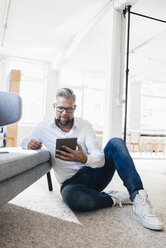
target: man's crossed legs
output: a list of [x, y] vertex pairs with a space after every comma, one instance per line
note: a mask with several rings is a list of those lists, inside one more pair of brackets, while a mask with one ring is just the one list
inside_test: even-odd
[[[107, 144], [104, 150], [105, 156], [105, 163], [104, 167], [97, 168], [93, 168], [85, 166], [78, 171], [74, 176], [67, 180], [62, 184], [61, 190], [61, 194], [64, 201], [72, 210], [80, 211], [82, 212], [95, 210], [113, 206], [119, 204], [131, 204], [133, 201], [132, 217], [138, 221], [144, 226], [151, 229], [158, 230], [162, 230], [164, 226], [162, 222], [155, 216], [150, 205], [146, 192], [144, 191], [142, 182], [140, 177], [136, 170], [135, 166], [131, 157], [122, 139], [118, 138], [112, 138]], [[125, 192], [117, 192], [113, 191], [109, 193], [102, 192], [112, 179], [115, 172], [116, 169], [118, 173], [129, 193]]]

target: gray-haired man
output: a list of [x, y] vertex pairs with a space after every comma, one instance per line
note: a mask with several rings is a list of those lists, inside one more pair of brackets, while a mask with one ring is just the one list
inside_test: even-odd
[[[140, 222], [145, 227], [156, 230], [162, 230], [164, 225], [155, 215], [151, 209], [147, 194], [144, 190], [141, 179], [136, 170], [133, 162], [123, 141], [119, 138], [114, 138], [109, 141], [103, 151], [97, 144], [96, 136], [91, 124], [87, 121], [80, 118], [74, 117], [76, 106], [75, 102], [76, 98], [72, 90], [67, 88], [62, 88], [57, 91], [56, 97], [56, 101], [53, 105], [56, 115], [54, 119], [41, 122], [34, 130], [29, 137], [23, 140], [22, 145], [23, 148], [34, 149], [40, 149], [44, 145], [50, 152], [52, 156], [52, 162], [56, 177], [61, 186], [61, 195], [66, 204], [72, 209], [78, 211], [90, 211], [115, 206], [113, 205], [132, 204], [133, 202], [132, 214], [133, 218]], [[125, 186], [129, 192], [122, 192], [112, 191], [108, 193], [102, 192], [110, 182], [116, 169]], [[66, 146], [62, 147], [68, 152], [58, 150], [55, 157], [55, 146], [57, 138], [66, 138], [77, 137], [78, 139], [77, 149], [73, 150]]]

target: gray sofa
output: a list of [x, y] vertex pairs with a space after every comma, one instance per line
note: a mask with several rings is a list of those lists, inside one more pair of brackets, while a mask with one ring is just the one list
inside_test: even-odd
[[[29, 186], [44, 175], [47, 174], [48, 183], [50, 192], [52, 190], [52, 186], [50, 172], [51, 168], [50, 157], [50, 153], [43, 149], [35, 151], [30, 150], [26, 150], [19, 148], [0, 148], [0, 206], [1, 206], [11, 200]], [[20, 119], [22, 106], [20, 97], [17, 94], [4, 92], [0, 92], [0, 127], [9, 124], [16, 122]]]

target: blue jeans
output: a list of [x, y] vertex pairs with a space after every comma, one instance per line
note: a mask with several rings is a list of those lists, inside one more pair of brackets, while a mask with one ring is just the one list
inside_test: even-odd
[[103, 192], [104, 188], [109, 184], [113, 177], [115, 171], [116, 169], [118, 173], [128, 191], [130, 195], [131, 200], [133, 199], [140, 189], [143, 189], [143, 185], [139, 175], [136, 170], [135, 166], [123, 140], [119, 138], [112, 138], [107, 144], [104, 149], [105, 159], [105, 166], [98, 168], [93, 168], [85, 166], [78, 171], [75, 175], [68, 179], [62, 184], [61, 189], [61, 194], [64, 201], [69, 207], [73, 210], [84, 212], [85, 211], [90, 211], [113, 206], [113, 201], [111, 197], [107, 193]]

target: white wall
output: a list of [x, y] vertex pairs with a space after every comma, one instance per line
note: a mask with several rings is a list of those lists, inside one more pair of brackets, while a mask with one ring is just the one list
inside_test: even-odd
[[121, 36], [122, 34], [121, 25], [122, 21], [122, 17], [120, 13], [112, 8], [112, 17], [111, 21], [112, 25], [110, 25], [110, 31], [111, 35], [109, 53], [108, 74], [107, 91], [106, 108], [106, 112], [105, 114], [107, 118], [105, 124], [103, 141], [104, 145], [107, 143], [110, 138], [117, 137], [121, 137], [122, 125], [122, 110], [121, 95], [121, 91], [123, 80], [123, 76], [121, 79], [121, 58], [122, 60], [121, 47], [125, 45], [121, 42], [123, 41]]
[[128, 130], [140, 130], [140, 126], [141, 110], [141, 82], [134, 82], [134, 81], [130, 83], [129, 92], [128, 98], [129, 98], [128, 118]]
[[55, 100], [55, 93], [58, 87], [59, 73], [59, 71], [53, 70], [51, 65], [49, 65], [48, 70], [47, 80], [46, 97], [46, 101], [45, 110], [44, 119], [47, 119], [51, 117], [54, 117], [53, 104]]
[[5, 90], [6, 78], [6, 72], [7, 62], [8, 58], [4, 56], [1, 56], [0, 54], [0, 90], [4, 91]]
[[1, 60], [0, 62], [0, 76], [1, 74], [0, 81], [0, 89], [2, 92], [3, 88], [3, 73], [4, 69], [3, 68], [3, 64]]

